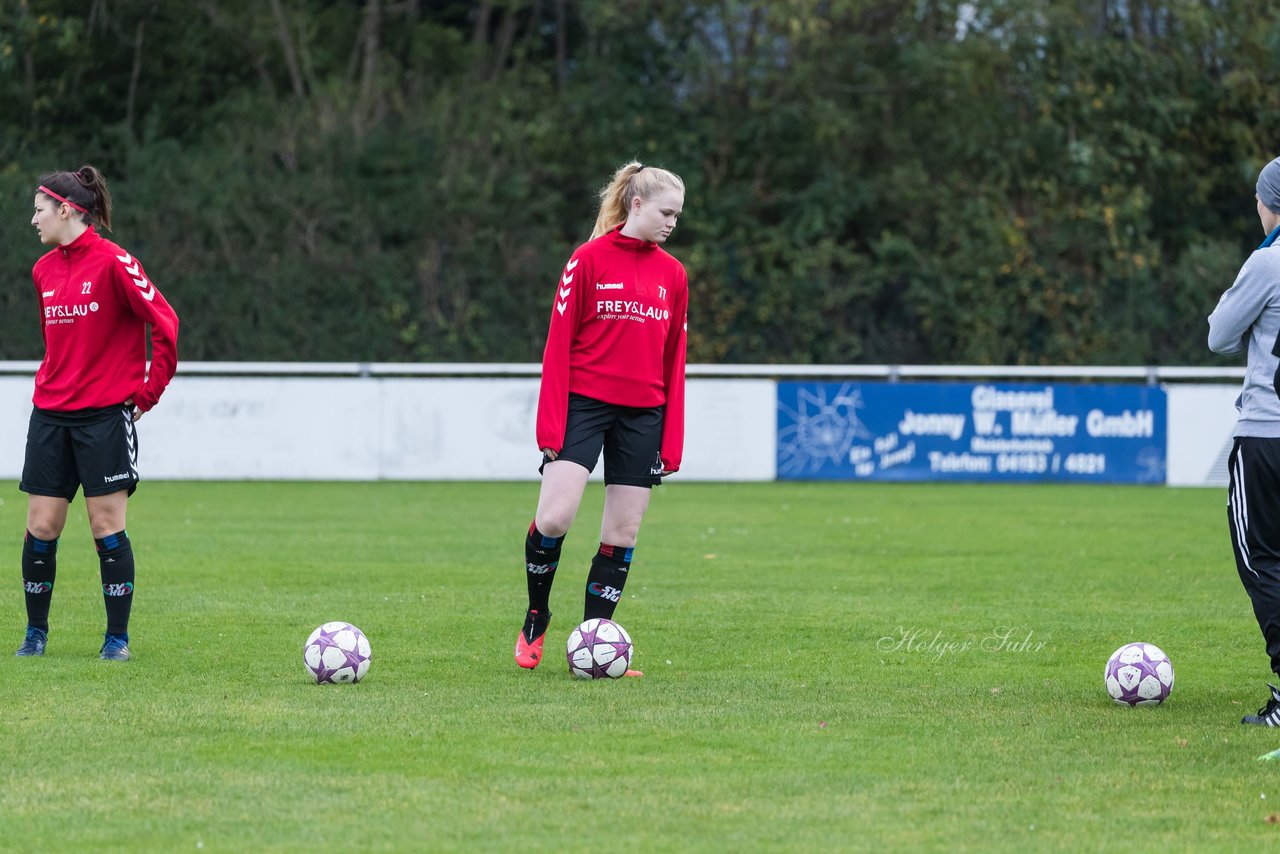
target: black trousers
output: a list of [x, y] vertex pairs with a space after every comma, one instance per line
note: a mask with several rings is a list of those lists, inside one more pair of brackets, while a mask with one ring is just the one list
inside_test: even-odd
[[1237, 437], [1229, 458], [1228, 523], [1239, 576], [1251, 600], [1256, 618], [1263, 635], [1273, 671], [1280, 676], [1280, 438]]

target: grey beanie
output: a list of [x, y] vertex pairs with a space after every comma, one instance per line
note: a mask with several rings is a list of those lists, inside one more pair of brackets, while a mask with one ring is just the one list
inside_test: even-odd
[[1280, 214], [1280, 158], [1276, 158], [1266, 165], [1261, 171], [1257, 180], [1256, 191], [1259, 198], [1264, 205], [1274, 213]]

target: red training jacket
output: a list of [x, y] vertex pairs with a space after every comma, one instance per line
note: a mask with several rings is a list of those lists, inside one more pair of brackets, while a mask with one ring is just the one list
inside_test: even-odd
[[684, 399], [688, 290], [686, 273], [681, 263], [656, 244], [620, 235], [620, 227], [579, 247], [568, 262], [558, 283], [543, 360], [536, 430], [538, 447], [560, 451], [563, 446], [570, 392], [612, 404], [633, 407], [665, 406], [660, 454], [664, 469], [674, 472], [681, 466], [684, 432]]
[[[152, 409], [176, 371], [178, 319], [173, 309], [149, 280], [139, 261], [113, 242], [103, 238], [91, 226], [69, 245], [56, 247], [41, 257], [33, 267], [32, 277], [42, 307], [45, 354], [37, 373], [33, 403], [42, 409], [62, 412], [119, 405], [130, 398], [141, 411]], [[151, 324], [151, 368], [147, 372], [146, 324]]]

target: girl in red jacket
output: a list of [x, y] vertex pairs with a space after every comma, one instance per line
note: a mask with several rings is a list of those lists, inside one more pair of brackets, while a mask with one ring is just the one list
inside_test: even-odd
[[[45, 354], [37, 372], [21, 487], [29, 495], [22, 563], [28, 625], [18, 656], [43, 656], [47, 640], [49, 607], [55, 579], [58, 539], [65, 526], [70, 502], [82, 487], [89, 521], [98, 552], [107, 620], [101, 659], [128, 661], [128, 624], [135, 579], [134, 557], [125, 527], [127, 502], [138, 482], [136, 421], [155, 405], [176, 370], [177, 316], [131, 253], [97, 234], [96, 225], [110, 231], [111, 199], [103, 174], [90, 165], [73, 172], [57, 172], [44, 175], [34, 196], [33, 224], [42, 243], [53, 248], [36, 262], [32, 276], [41, 309]], [[151, 363], [148, 371], [146, 326], [150, 325]]]
[[529, 605], [514, 653], [520, 667], [535, 668], [541, 660], [544, 636], [550, 619], [549, 596], [565, 536], [575, 518], [589, 475], [604, 452], [605, 495], [600, 546], [591, 564], [585, 591], [584, 619], [611, 617], [622, 593], [652, 486], [679, 469], [683, 447], [687, 282], [684, 266], [661, 248], [675, 227], [683, 206], [685, 185], [670, 171], [631, 162], [620, 168], [600, 194], [601, 204], [592, 239], [575, 250], [557, 283], [543, 363], [536, 427], [537, 443], [543, 454], [542, 482], [536, 514], [524, 541]]

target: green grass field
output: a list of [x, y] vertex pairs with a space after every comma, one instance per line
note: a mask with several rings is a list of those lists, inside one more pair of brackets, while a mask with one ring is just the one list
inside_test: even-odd
[[[617, 620], [631, 631], [645, 679], [591, 683], [571, 679], [559, 651], [581, 612], [586, 566], [597, 541], [600, 487], [592, 484], [558, 572], [546, 663], [533, 673], [517, 670], [510, 655], [525, 603], [521, 543], [536, 497], [537, 484], [145, 484], [131, 504], [130, 528], [140, 566], [129, 664], [100, 663], [102, 600], [81, 500], [62, 539], [47, 656], [13, 659], [24, 621], [18, 563], [26, 500], [14, 489], [0, 506], [0, 545], [11, 581], [0, 586], [0, 613], [8, 615], [0, 660], [1, 849], [17, 851], [555, 850], [1067, 850], [1253, 849], [1280, 838], [1280, 764], [1255, 761], [1280, 745], [1280, 733], [1239, 726], [1239, 717], [1263, 704], [1269, 672], [1260, 636], [1229, 552], [1223, 491], [1100, 487], [824, 484], [671, 484], [656, 492]], [[1110, 652], [1131, 640], [1155, 642], [1171, 655], [1178, 677], [1171, 700], [1157, 709], [1122, 709], [1105, 696], [1101, 671]], [[371, 637], [374, 659], [368, 678], [356, 686], [311, 685], [301, 666], [300, 646], [313, 627], [333, 618], [355, 622]]]

